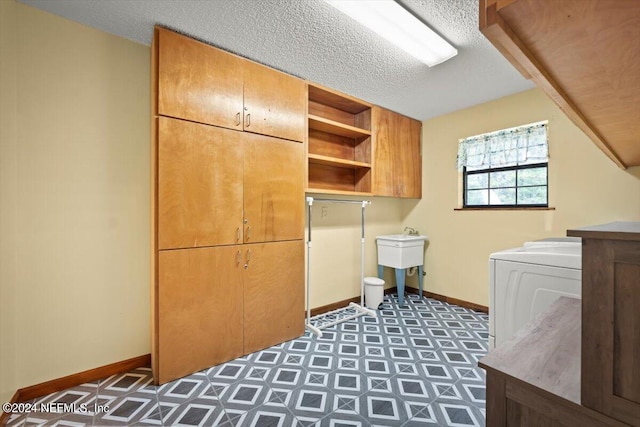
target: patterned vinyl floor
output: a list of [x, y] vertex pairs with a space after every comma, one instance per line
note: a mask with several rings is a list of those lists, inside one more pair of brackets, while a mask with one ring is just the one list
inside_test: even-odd
[[108, 425], [157, 425], [286, 427], [293, 426], [485, 426], [485, 374], [476, 363], [487, 351], [488, 315], [431, 299], [421, 299], [416, 295], [407, 295], [404, 306], [398, 307], [396, 295], [387, 295], [377, 318], [362, 316], [325, 329], [321, 339], [307, 332], [303, 337], [263, 350], [158, 387], [153, 385], [150, 369], [144, 368], [49, 395], [34, 401], [59, 412], [34, 412], [10, 417], [8, 426], [53, 425], [57, 426]]

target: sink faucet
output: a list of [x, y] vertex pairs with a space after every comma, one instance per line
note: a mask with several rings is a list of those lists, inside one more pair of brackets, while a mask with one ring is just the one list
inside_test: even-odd
[[411, 227], [405, 227], [404, 230], [406, 233], [407, 231], [409, 235], [419, 235], [419, 232], [413, 228]]

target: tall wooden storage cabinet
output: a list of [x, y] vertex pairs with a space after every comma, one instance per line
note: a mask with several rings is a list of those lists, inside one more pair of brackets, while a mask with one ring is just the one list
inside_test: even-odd
[[157, 28], [152, 49], [153, 120], [152, 167], [153, 196], [152, 205], [152, 357], [154, 380], [160, 384], [301, 335], [304, 330], [304, 205], [305, 155], [303, 142], [305, 134], [306, 88], [303, 81], [164, 29]]

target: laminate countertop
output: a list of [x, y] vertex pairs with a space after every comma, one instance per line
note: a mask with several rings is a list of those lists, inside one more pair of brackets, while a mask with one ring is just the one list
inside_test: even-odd
[[541, 314], [517, 332], [515, 336], [489, 353], [479, 361], [479, 366], [485, 369], [492, 369], [580, 405], [581, 300], [562, 296], [545, 312]]
[[597, 239], [618, 240], [631, 240], [633, 241], [640, 240], [640, 222], [630, 222], [620, 221], [605, 224], [590, 226], [567, 230], [567, 236], [576, 237]]

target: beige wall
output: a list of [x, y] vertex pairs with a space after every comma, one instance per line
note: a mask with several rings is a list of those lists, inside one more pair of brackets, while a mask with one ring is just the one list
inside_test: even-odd
[[[312, 239], [310, 271], [311, 307], [315, 308], [354, 297], [360, 295], [361, 253], [361, 205], [349, 204], [328, 204], [317, 201], [313, 203], [312, 220]], [[377, 268], [376, 235], [395, 234], [401, 232], [401, 225], [404, 212], [404, 202], [393, 199], [366, 197], [351, 199], [358, 200], [368, 200], [373, 203], [365, 208], [365, 276], [377, 276]], [[392, 270], [385, 269], [386, 288], [394, 286]], [[320, 198], [332, 196], [315, 195]]]
[[16, 69], [15, 65], [17, 53], [17, 39], [15, 18], [17, 4], [13, 1], [0, 1], [0, 401], [6, 402], [16, 390], [17, 378], [15, 371], [16, 321], [17, 310], [16, 303], [16, 273], [15, 269], [16, 259], [15, 248], [17, 235], [15, 229], [17, 220], [15, 207], [16, 203], [17, 151]]
[[[405, 225], [414, 226], [429, 235], [430, 241], [425, 257], [427, 274], [425, 287], [428, 291], [488, 306], [488, 257], [493, 251], [519, 246], [523, 241], [553, 236], [565, 236], [566, 229], [618, 220], [640, 220], [640, 167], [623, 171], [605, 156], [541, 91], [534, 89], [423, 122], [423, 199], [414, 206], [407, 206]], [[458, 173], [455, 167], [458, 140], [464, 137], [543, 120], [549, 120], [549, 203], [555, 210], [541, 211], [453, 211], [458, 205]]]
[[18, 388], [149, 353], [149, 95], [149, 48], [60, 18], [12, 1], [1, 0], [0, 4], [1, 54], [1, 171], [0, 194], [1, 258], [0, 400], [7, 401]]

